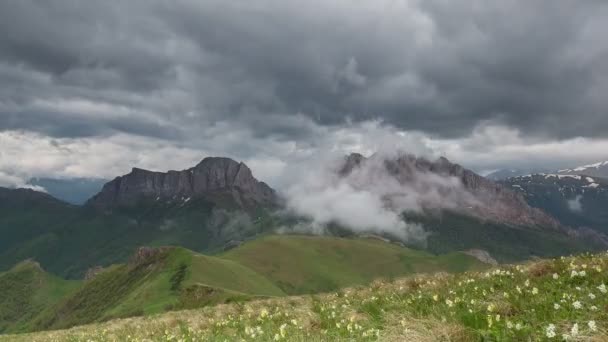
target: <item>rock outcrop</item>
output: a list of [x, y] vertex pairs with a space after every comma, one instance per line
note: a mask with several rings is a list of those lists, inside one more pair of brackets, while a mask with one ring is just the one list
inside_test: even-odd
[[418, 203], [424, 210], [449, 209], [487, 220], [517, 226], [540, 227], [558, 230], [564, 229], [557, 220], [540, 210], [529, 206], [522, 195], [502, 185], [489, 180], [442, 157], [433, 162], [426, 159], [407, 154], [401, 154], [389, 158], [376, 155], [366, 158], [359, 154], [352, 154], [347, 157], [339, 172], [343, 177], [347, 177], [358, 169], [365, 169], [369, 163], [373, 164], [363, 182], [377, 178], [380, 170], [383, 175], [387, 173], [400, 184], [401, 188], [395, 187], [393, 197], [399, 200], [400, 196], [407, 195], [398, 192], [416, 192]]
[[255, 179], [251, 171], [244, 163], [240, 163], [228, 158], [213, 157], [203, 159], [199, 164], [192, 168], [180, 171], [156, 172], [135, 168], [128, 174], [117, 178], [105, 184], [101, 191], [87, 202], [89, 205], [100, 208], [105, 208], [119, 206], [130, 206], [136, 204], [141, 200], [166, 201], [178, 200], [183, 202], [202, 197], [213, 200], [218, 197], [229, 197], [238, 205], [242, 207], [261, 205], [270, 205], [276, 202], [276, 192], [266, 184]]

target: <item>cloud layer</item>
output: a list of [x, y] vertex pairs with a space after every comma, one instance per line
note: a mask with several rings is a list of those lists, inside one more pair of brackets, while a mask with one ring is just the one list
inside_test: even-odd
[[284, 183], [287, 164], [295, 164], [321, 151], [373, 152], [381, 145], [403, 145], [414, 154], [442, 154], [478, 170], [546, 163], [561, 167], [608, 159], [608, 97], [608, 42], [604, 37], [607, 28], [608, 4], [602, 1], [505, 1], [381, 0], [370, 2], [312, 0], [305, 3], [270, 0], [243, 2], [177, 0], [170, 4], [155, 0], [84, 2], [19, 0], [0, 3], [0, 176], [0, 184], [19, 183], [28, 175], [113, 177], [135, 166], [163, 169], [188, 167], [206, 155], [226, 155], [249, 162], [260, 177], [279, 185]]

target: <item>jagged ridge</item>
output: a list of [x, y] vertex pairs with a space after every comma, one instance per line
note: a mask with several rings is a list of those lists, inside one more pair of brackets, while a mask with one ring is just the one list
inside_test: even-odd
[[[515, 192], [502, 185], [489, 180], [442, 157], [433, 162], [426, 159], [407, 154], [400, 154], [393, 158], [385, 158], [383, 164], [385, 169], [402, 184], [416, 183], [417, 179], [427, 174], [431, 174], [443, 177], [456, 177], [469, 195], [474, 199], [460, 198], [455, 209], [473, 216], [501, 223], [518, 226], [541, 227], [558, 230], [563, 230], [559, 222], [541, 210], [529, 206], [522, 195]], [[348, 175], [356, 168], [360, 167], [365, 163], [374, 158], [383, 158], [375, 155], [369, 158], [356, 153], [348, 156], [339, 172], [344, 176]], [[456, 190], [446, 187], [440, 189], [444, 195]], [[430, 210], [437, 209], [432, 207], [425, 207]]]
[[266, 184], [255, 179], [251, 171], [244, 163], [240, 163], [228, 158], [216, 157], [204, 158], [197, 166], [181, 171], [155, 172], [137, 168], [133, 168], [130, 174], [118, 177], [104, 185], [101, 191], [87, 202], [88, 205], [103, 208], [117, 206], [126, 206], [133, 205], [143, 199], [154, 200], [178, 200], [186, 201], [193, 198], [204, 197], [211, 197], [215, 194], [226, 194], [232, 197], [238, 205], [245, 207], [253, 205], [264, 205], [273, 204], [276, 200], [275, 191]]

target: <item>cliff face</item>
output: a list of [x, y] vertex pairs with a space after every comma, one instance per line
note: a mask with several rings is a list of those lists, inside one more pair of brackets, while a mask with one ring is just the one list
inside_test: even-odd
[[[538, 209], [530, 207], [522, 196], [506, 187], [489, 180], [442, 157], [435, 161], [431, 161], [406, 154], [401, 154], [396, 157], [385, 159], [380, 163], [386, 172], [406, 188], [421, 192], [429, 190], [437, 193], [440, 200], [420, 204], [426, 210], [445, 209], [450, 209], [483, 219], [512, 225], [533, 227], [537, 226], [551, 229], [562, 230], [563, 228], [557, 220]], [[371, 162], [378, 164], [377, 156], [366, 158], [358, 154], [352, 154], [346, 158], [345, 162], [339, 172], [343, 176], [347, 176], [353, 172]], [[442, 180], [457, 180], [457, 186], [452, 182], [433, 181], [432, 177]], [[442, 206], [442, 198], [451, 203], [446, 207]]]
[[117, 178], [105, 184], [102, 191], [86, 202], [90, 205], [101, 208], [117, 206], [129, 206], [135, 204], [142, 199], [163, 201], [170, 200], [177, 200], [188, 201], [195, 198], [204, 197], [212, 199], [216, 195], [229, 196], [240, 206], [271, 205], [275, 203], [276, 199], [275, 191], [266, 184], [255, 179], [251, 171], [244, 163], [240, 163], [228, 158], [208, 157], [192, 168], [180, 171], [156, 172], [135, 168], [128, 174]]

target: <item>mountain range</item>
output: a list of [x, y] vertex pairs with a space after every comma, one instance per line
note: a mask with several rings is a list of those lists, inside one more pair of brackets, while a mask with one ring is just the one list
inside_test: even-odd
[[550, 174], [573, 175], [582, 175], [608, 178], [608, 161], [602, 161], [596, 163], [579, 166], [571, 168], [560, 169], [558, 170], [547, 168], [513, 168], [496, 170], [486, 175], [485, 177], [494, 181], [501, 181], [509, 178], [537, 174]]
[[390, 156], [350, 154], [333, 171], [333, 180], [359, 193], [379, 195], [384, 207], [408, 225], [417, 225], [424, 229], [423, 243], [414, 243], [402, 235], [374, 230], [354, 230], [339, 220], [328, 222], [325, 233], [333, 236], [314, 236], [314, 231], [298, 230], [296, 235], [275, 235], [290, 230], [285, 227], [305, 227], [312, 222], [309, 215], [286, 209], [289, 199], [257, 179], [245, 164], [228, 158], [208, 157], [193, 167], [179, 171], [156, 172], [137, 168], [108, 182], [82, 205], [74, 205], [30, 189], [0, 189], [0, 273], [0, 332], [60, 328], [107, 319], [258, 297], [320, 292], [368, 282], [376, 278], [436, 270], [457, 271], [483, 267], [489, 263], [506, 262], [604, 249], [608, 246], [605, 211], [608, 185], [602, 178], [573, 175], [540, 175], [510, 178], [500, 182], [494, 182], [444, 158], [433, 161], [403, 153]]
[[583, 175], [601, 177], [608, 178], [608, 161], [603, 161], [595, 163], [581, 166], [570, 169], [565, 169], [559, 170], [556, 172], [560, 174]]

